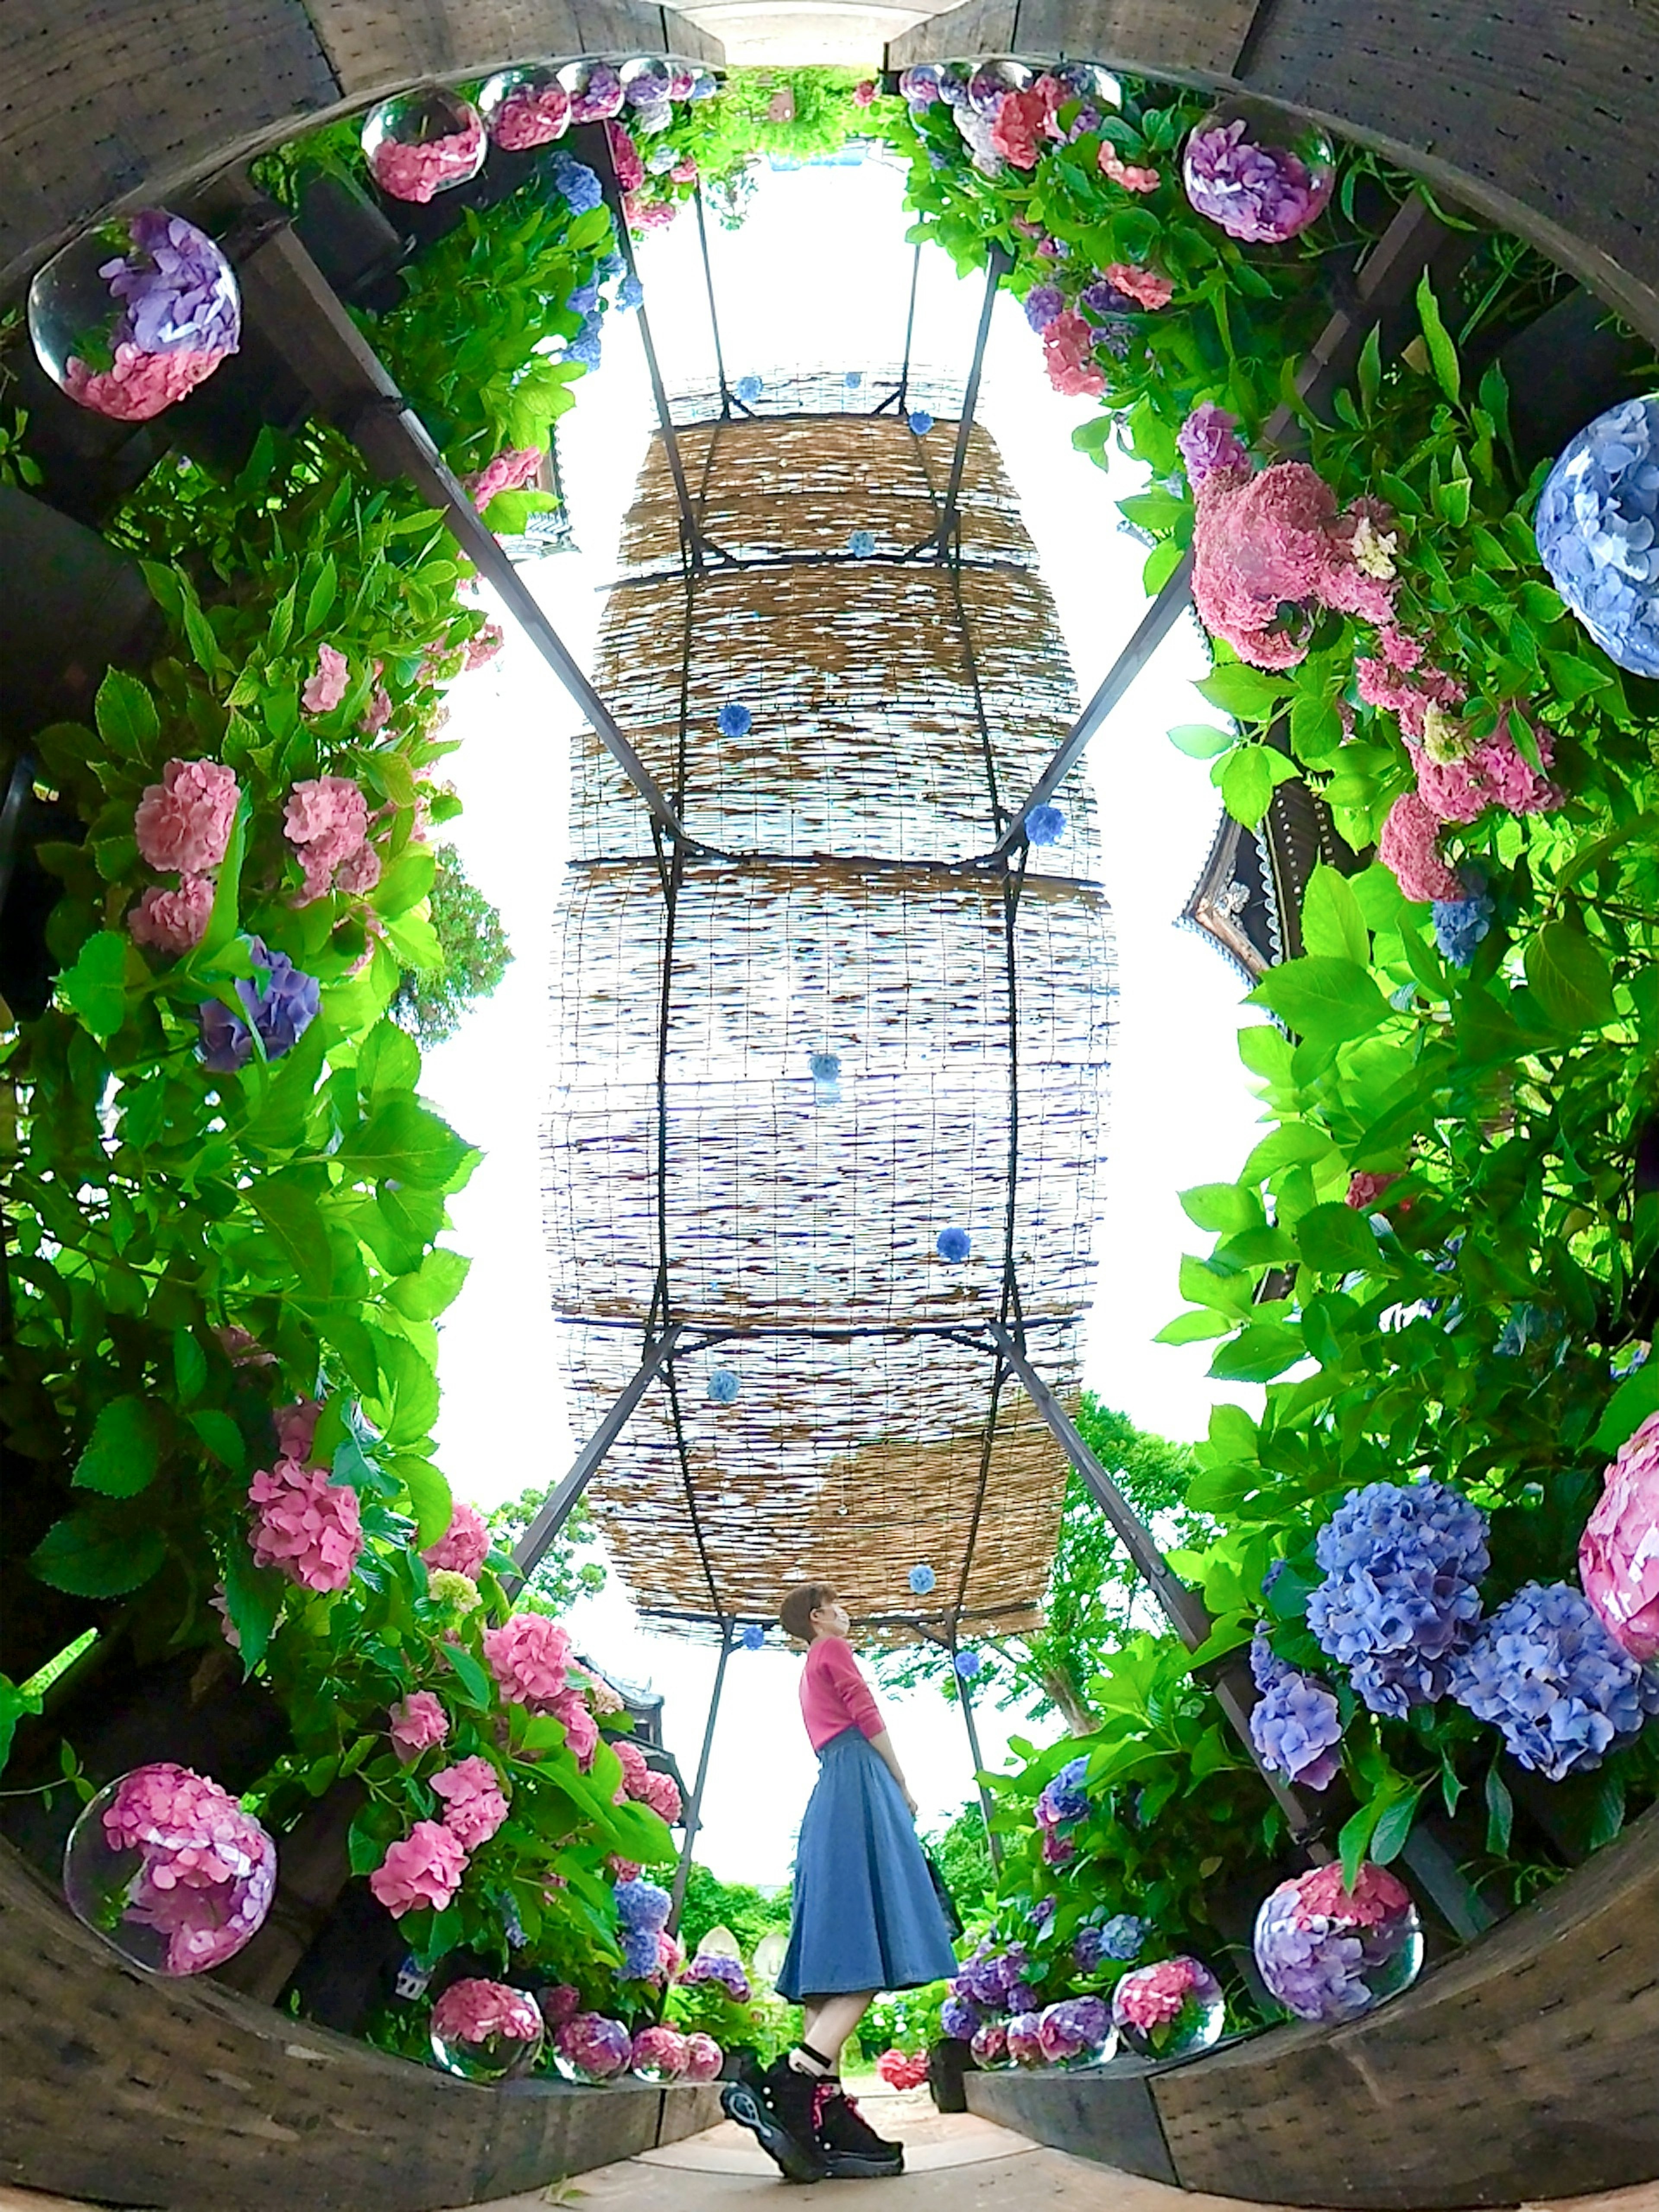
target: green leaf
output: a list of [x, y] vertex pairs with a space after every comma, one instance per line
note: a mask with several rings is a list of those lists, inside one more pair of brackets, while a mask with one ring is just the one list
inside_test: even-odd
[[337, 593], [337, 574], [334, 557], [331, 555], [323, 561], [320, 571], [307, 597], [303, 628], [305, 635], [313, 632], [325, 622], [331, 611]]
[[1365, 1216], [1340, 1200], [1316, 1205], [1299, 1218], [1294, 1233], [1304, 1262], [1320, 1272], [1342, 1273], [1374, 1267], [1378, 1259], [1377, 1239]]
[[1344, 1887], [1352, 1893], [1358, 1881], [1359, 1870], [1384, 1809], [1384, 1800], [1375, 1796], [1361, 1805], [1342, 1826], [1338, 1838]]
[[1225, 663], [1214, 667], [1211, 675], [1194, 687], [1209, 703], [1235, 718], [1247, 721], [1266, 720], [1274, 713], [1290, 685], [1286, 682], [1238, 663]]
[[409, 1495], [416, 1522], [416, 1548], [424, 1550], [439, 1542], [449, 1526], [453, 1510], [453, 1495], [448, 1482], [439, 1469], [428, 1460], [412, 1455], [398, 1456], [389, 1470], [400, 1480]]
[[121, 1028], [126, 1009], [125, 973], [129, 940], [119, 933], [101, 930], [86, 939], [72, 968], [58, 976], [57, 993], [90, 1033], [105, 1042]]
[[1237, 746], [1225, 758], [1219, 785], [1227, 814], [1246, 827], [1255, 827], [1267, 813], [1276, 785], [1271, 763], [1276, 757], [1265, 746], [1252, 744]]
[[1237, 1316], [1217, 1309], [1206, 1308], [1182, 1313], [1158, 1332], [1152, 1340], [1157, 1343], [1176, 1346], [1213, 1339], [1231, 1333], [1237, 1324]]
[[241, 1474], [246, 1468], [246, 1451], [241, 1432], [230, 1415], [222, 1410], [210, 1407], [187, 1414], [187, 1421], [207, 1451], [234, 1474]]
[[1445, 396], [1455, 404], [1460, 400], [1461, 378], [1456, 349], [1447, 331], [1430, 277], [1425, 270], [1417, 289], [1417, 304], [1428, 353], [1437, 379]]
[[359, 1090], [366, 1099], [386, 1091], [410, 1091], [419, 1079], [422, 1058], [414, 1040], [396, 1023], [383, 1018], [371, 1030], [359, 1053], [357, 1068]]
[[1369, 1856], [1376, 1864], [1388, 1864], [1400, 1855], [1409, 1838], [1422, 1791], [1420, 1787], [1404, 1796], [1389, 1799], [1377, 1820], [1370, 1841]]
[[283, 1250], [302, 1287], [313, 1296], [326, 1298], [333, 1291], [333, 1261], [326, 1231], [318, 1204], [325, 1171], [311, 1165], [287, 1169], [252, 1181], [245, 1194], [247, 1202]]
[[27, 1561], [36, 1578], [70, 1594], [94, 1598], [120, 1595], [139, 1588], [159, 1571], [166, 1557], [165, 1541], [157, 1529], [127, 1523], [116, 1526], [94, 1511], [76, 1512], [53, 1523]]
[[[252, 803], [246, 791], [239, 801], [216, 887], [208, 926], [201, 945], [192, 960], [205, 968], [230, 945], [238, 933], [240, 923], [240, 879]], [[246, 1014], [240, 1004], [232, 1010]]]
[[459, 1168], [469, 1148], [451, 1127], [409, 1094], [391, 1096], [379, 1105], [368, 1121], [346, 1138], [336, 1157], [365, 1178], [386, 1179], [421, 1186], [442, 1187]]
[[1561, 921], [1548, 923], [1526, 946], [1523, 963], [1527, 981], [1548, 1020], [1571, 1036], [1602, 1027], [1615, 1018], [1611, 969], [1604, 952], [1581, 932]]
[[1194, 759], [1211, 759], [1224, 752], [1237, 742], [1235, 735], [1206, 724], [1188, 724], [1176, 726], [1168, 732], [1170, 741], [1182, 752]]
[[1651, 1358], [1621, 1382], [1607, 1405], [1601, 1421], [1589, 1442], [1598, 1453], [1615, 1454], [1648, 1417], [1659, 1409], [1659, 1361]]
[[1363, 967], [1369, 966], [1370, 950], [1369, 932], [1357, 897], [1346, 879], [1335, 869], [1322, 862], [1314, 868], [1304, 900], [1301, 922], [1306, 953], [1344, 958]]
[[160, 723], [153, 699], [146, 685], [129, 672], [111, 666], [100, 684], [94, 704], [94, 714], [99, 734], [113, 750], [130, 757], [142, 758], [160, 736]]
[[1306, 1348], [1299, 1328], [1279, 1322], [1262, 1322], [1247, 1326], [1237, 1337], [1218, 1352], [1207, 1371], [1216, 1380], [1261, 1382], [1270, 1381], [1306, 1356]]
[[492, 1683], [483, 1665], [463, 1645], [445, 1642], [436, 1647], [459, 1679], [467, 1702], [482, 1710], [488, 1708], [491, 1700]]
[[1367, 969], [1356, 960], [1324, 955], [1313, 955], [1270, 969], [1247, 1002], [1266, 1006], [1297, 1034], [1320, 1043], [1334, 1044], [1363, 1037], [1379, 1026], [1390, 1014], [1389, 1003]]
[[193, 1334], [188, 1328], [179, 1328], [173, 1332], [173, 1352], [175, 1382], [180, 1403], [186, 1406], [199, 1395], [206, 1382], [207, 1366], [206, 1356]]
[[1240, 1176], [1240, 1182], [1254, 1187], [1287, 1167], [1313, 1164], [1328, 1158], [1335, 1149], [1327, 1133], [1312, 1124], [1302, 1121], [1285, 1121], [1253, 1149]]
[[1356, 377], [1363, 412], [1368, 417], [1374, 413], [1380, 392], [1381, 377], [1380, 325], [1374, 321], [1356, 364]]
[[121, 1395], [106, 1404], [97, 1415], [89, 1441], [76, 1463], [71, 1486], [118, 1498], [134, 1497], [154, 1480], [160, 1464], [160, 1448], [155, 1419], [147, 1401], [135, 1395]]
[[1234, 1183], [1215, 1183], [1199, 1186], [1180, 1194], [1180, 1205], [1188, 1217], [1199, 1228], [1224, 1234], [1235, 1234], [1261, 1224], [1264, 1218], [1261, 1201], [1255, 1189]]
[[429, 1321], [444, 1312], [459, 1294], [472, 1262], [464, 1255], [445, 1249], [429, 1252], [416, 1272], [402, 1275], [390, 1285], [386, 1294], [390, 1304], [409, 1321]]
[[1504, 1857], [1508, 1854], [1512, 1830], [1514, 1812], [1513, 1801], [1495, 1759], [1486, 1775], [1484, 1794], [1488, 1814], [1486, 1837], [1486, 1850], [1496, 1856]]
[[240, 1638], [240, 1656], [246, 1673], [252, 1673], [264, 1657], [283, 1604], [287, 1586], [283, 1577], [274, 1571], [258, 1569], [254, 1564], [251, 1548], [240, 1534], [234, 1535], [225, 1549], [223, 1580], [227, 1613]]

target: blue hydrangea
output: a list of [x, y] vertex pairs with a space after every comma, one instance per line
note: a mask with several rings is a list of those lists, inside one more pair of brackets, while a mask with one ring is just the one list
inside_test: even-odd
[[953, 1995], [946, 1997], [941, 2007], [940, 2018], [941, 2031], [946, 2037], [963, 2041], [970, 2040], [980, 2022], [980, 2014], [977, 2008], [967, 1997]]
[[867, 558], [875, 552], [877, 541], [873, 532], [866, 529], [855, 529], [850, 534], [848, 543], [849, 550], [855, 557]]
[[1481, 1608], [1477, 1584], [1489, 1566], [1486, 1517], [1462, 1495], [1437, 1481], [1403, 1486], [1377, 1483], [1352, 1492], [1316, 1537], [1316, 1558], [1326, 1576], [1308, 1598], [1307, 1622], [1325, 1653], [1348, 1668], [1355, 1688], [1372, 1711], [1403, 1719], [1413, 1705], [1434, 1701], [1447, 1692], [1452, 1661], [1467, 1646]]
[[1061, 809], [1051, 805], [1042, 805], [1030, 810], [1025, 817], [1024, 828], [1030, 844], [1045, 847], [1055, 844], [1063, 834], [1066, 827], [1066, 817]]
[[603, 204], [603, 190], [596, 173], [565, 152], [555, 152], [548, 160], [546, 173], [553, 186], [565, 200], [574, 216], [599, 208]]
[[1038, 1898], [1026, 1915], [1028, 1923], [1040, 1932], [1048, 1927], [1058, 1908], [1058, 1899], [1052, 1894]]
[[605, 252], [598, 264], [599, 273], [602, 280], [607, 280], [622, 273], [626, 264], [622, 255], [614, 250]]
[[623, 1975], [627, 1979], [645, 1980], [655, 1974], [659, 1962], [659, 1936], [653, 1929], [626, 1929], [622, 1936]]
[[1659, 1671], [1642, 1666], [1622, 1649], [1583, 1595], [1570, 1585], [1529, 1583], [1483, 1623], [1468, 1650], [1454, 1660], [1450, 1691], [1478, 1718], [1497, 1726], [1518, 1764], [1553, 1781], [1597, 1767], [1608, 1749], [1635, 1735], [1659, 1706]]
[[586, 316], [579, 334], [567, 347], [567, 357], [575, 361], [590, 371], [599, 369], [601, 357], [601, 319], [596, 312]]
[[949, 1263], [957, 1264], [967, 1260], [971, 1249], [971, 1239], [966, 1231], [958, 1227], [949, 1227], [939, 1232], [936, 1239], [936, 1249], [939, 1256]]
[[1490, 932], [1493, 907], [1492, 900], [1479, 890], [1460, 901], [1432, 901], [1431, 912], [1436, 943], [1442, 957], [1461, 969], [1469, 967], [1476, 948]]
[[718, 89], [716, 79], [711, 75], [704, 71], [696, 77], [686, 96], [689, 100], [700, 101], [713, 96]]
[[982, 1661], [977, 1651], [970, 1649], [958, 1651], [954, 1656], [953, 1666], [956, 1675], [963, 1681], [970, 1681], [976, 1678], [982, 1669]]
[[734, 1371], [718, 1368], [709, 1375], [707, 1387], [708, 1399], [716, 1405], [726, 1406], [735, 1402], [740, 1393], [740, 1379]]
[[727, 738], [740, 738], [749, 734], [752, 726], [752, 714], [747, 707], [738, 702], [730, 702], [721, 708], [717, 717], [717, 726], [720, 734]]
[[908, 1577], [908, 1588], [913, 1594], [921, 1596], [929, 1595], [936, 1586], [936, 1577], [933, 1570], [927, 1564], [918, 1564], [910, 1570]]
[[845, 374], [844, 380], [845, 387], [849, 390], [857, 390], [861, 386], [863, 380], [863, 372], [856, 370], [849, 370]]
[[1659, 393], [1618, 404], [1595, 419], [1570, 441], [1555, 465], [1539, 499], [1534, 527], [1539, 554], [1558, 591], [1595, 641], [1621, 667], [1643, 675], [1659, 676]]
[[765, 1645], [765, 1630], [763, 1626], [757, 1622], [750, 1622], [743, 1628], [741, 1639], [744, 1648], [750, 1652], [760, 1651]]
[[599, 279], [595, 276], [569, 294], [566, 305], [570, 310], [585, 317], [591, 315], [599, 306], [600, 289]]
[[758, 376], [749, 374], [739, 379], [733, 389], [736, 398], [746, 404], [751, 404], [761, 397], [764, 387], [763, 381]]
[[1036, 1800], [1034, 1814], [1040, 1827], [1051, 1830], [1072, 1825], [1086, 1816], [1090, 1802], [1084, 1784], [1089, 1762], [1087, 1754], [1080, 1754], [1066, 1763], [1045, 1786]]
[[908, 427], [916, 436], [926, 436], [934, 426], [934, 418], [924, 410], [915, 410], [910, 412], [908, 417]]
[[1258, 1622], [1249, 1651], [1250, 1667], [1260, 1696], [1250, 1714], [1249, 1729], [1253, 1745], [1267, 1768], [1316, 1791], [1324, 1790], [1340, 1771], [1342, 1726], [1337, 1698], [1326, 1683], [1291, 1666], [1273, 1651], [1264, 1624]]
[[653, 1937], [665, 1926], [672, 1904], [668, 1891], [637, 1877], [614, 1884], [613, 1893], [620, 1924], [626, 1930], [648, 1931]]
[[642, 301], [643, 295], [642, 284], [635, 274], [629, 270], [623, 276], [618, 288], [617, 303], [619, 309], [624, 312], [632, 311], [639, 307]]
[[1126, 1963], [1139, 1958], [1146, 1942], [1146, 1925], [1134, 1915], [1119, 1914], [1109, 1918], [1102, 1925], [1086, 1925], [1079, 1930], [1073, 1942], [1073, 1960], [1079, 1974], [1092, 1974], [1106, 1961]]

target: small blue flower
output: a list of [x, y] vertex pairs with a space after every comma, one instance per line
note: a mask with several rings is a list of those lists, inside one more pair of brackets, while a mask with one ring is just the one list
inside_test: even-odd
[[860, 387], [863, 380], [863, 372], [855, 370], [850, 370], [845, 374], [844, 383], [848, 390], [855, 390]]
[[927, 410], [916, 410], [910, 412], [908, 418], [908, 427], [916, 436], [926, 436], [934, 426], [934, 419]]
[[1462, 969], [1469, 966], [1477, 946], [1490, 932], [1494, 903], [1478, 889], [1461, 901], [1432, 901], [1431, 912], [1436, 943], [1443, 958]]
[[642, 284], [636, 275], [630, 271], [624, 275], [618, 289], [617, 303], [619, 309], [624, 312], [635, 310], [641, 304], [643, 295]]
[[951, 1227], [940, 1231], [936, 1240], [936, 1249], [941, 1258], [952, 1264], [959, 1263], [968, 1259], [971, 1248], [971, 1240], [967, 1231], [957, 1227]]
[[1137, 1957], [1144, 1947], [1147, 1932], [1146, 1923], [1132, 1914], [1119, 1914], [1108, 1919], [1099, 1930], [1103, 1952], [1106, 1957], [1120, 1961], [1129, 1961]]
[[1043, 805], [1031, 809], [1025, 817], [1025, 833], [1031, 845], [1046, 846], [1055, 844], [1063, 834], [1066, 827], [1066, 817], [1062, 810], [1051, 805]]
[[809, 1056], [809, 1071], [815, 1081], [823, 1084], [835, 1083], [838, 1079], [841, 1070], [840, 1056], [831, 1052], [815, 1052]]
[[747, 707], [738, 702], [729, 702], [720, 710], [717, 719], [717, 726], [720, 734], [728, 738], [739, 738], [748, 735], [752, 726], [752, 714]]
[[726, 1406], [735, 1402], [740, 1394], [741, 1386], [738, 1376], [732, 1370], [719, 1368], [709, 1374], [707, 1389], [709, 1400], [716, 1405]]
[[761, 397], [764, 387], [763, 381], [758, 376], [749, 374], [740, 379], [733, 388], [735, 398], [745, 404], [751, 404]]
[[591, 314], [598, 306], [599, 298], [599, 282], [595, 276], [569, 294], [566, 303], [570, 310], [586, 317]]
[[963, 1681], [971, 1681], [981, 1672], [982, 1662], [977, 1651], [970, 1649], [958, 1651], [955, 1656], [953, 1662], [954, 1670], [957, 1677]]
[[598, 208], [603, 204], [603, 190], [596, 173], [565, 152], [556, 152], [547, 164], [547, 174], [556, 191], [563, 198], [574, 215], [579, 215]]
[[567, 357], [576, 361], [590, 370], [597, 370], [601, 360], [600, 316], [596, 313], [586, 315], [578, 337], [567, 346]]
[[612, 251], [606, 253], [598, 263], [599, 274], [602, 279], [608, 279], [621, 273], [626, 265], [621, 254]]
[[686, 96], [689, 100], [700, 101], [713, 96], [718, 89], [717, 82], [713, 76], [705, 72], [699, 74], [694, 81]]
[[855, 529], [850, 534], [848, 543], [849, 550], [855, 557], [867, 558], [875, 552], [877, 541], [873, 532], [866, 529]]
[[936, 1577], [933, 1570], [925, 1564], [918, 1564], [910, 1570], [908, 1577], [908, 1588], [915, 1595], [924, 1596], [929, 1595], [936, 1587]]
[[751, 1652], [762, 1650], [765, 1644], [765, 1628], [760, 1622], [749, 1622], [743, 1629], [741, 1640], [744, 1649]]

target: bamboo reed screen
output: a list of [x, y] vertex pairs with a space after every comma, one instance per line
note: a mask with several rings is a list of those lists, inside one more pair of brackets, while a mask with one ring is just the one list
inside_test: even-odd
[[[588, 1492], [625, 1580], [643, 1613], [684, 1622], [771, 1615], [786, 1582], [806, 1573], [832, 1578], [856, 1617], [878, 1625], [956, 1608], [966, 1635], [1031, 1617], [1054, 1548], [1065, 1462], [1032, 1407], [975, 1335], [989, 1319], [1023, 1316], [1033, 1358], [1063, 1395], [1078, 1389], [1078, 1324], [1089, 1297], [1093, 1189], [1112, 990], [1109, 913], [1095, 884], [1092, 799], [1076, 775], [1061, 794], [1065, 834], [1012, 874], [980, 863], [1076, 713], [1069, 661], [993, 441], [974, 430], [962, 492], [959, 560], [915, 553], [938, 524], [956, 426], [919, 436], [890, 416], [700, 423], [678, 439], [711, 559], [688, 574], [669, 468], [655, 441], [624, 529], [621, 573], [604, 615], [595, 682], [703, 851], [657, 854], [645, 809], [591, 734], [578, 738], [556, 1008], [562, 1066], [544, 1140], [546, 1216], [556, 1310], [568, 1322], [577, 1425], [594, 1429], [637, 1364], [647, 1322], [687, 1322], [701, 1340], [652, 1386]], [[973, 1240], [964, 1264], [941, 1260], [935, 1241], [953, 1226]], [[749, 707], [749, 732], [722, 737], [716, 719], [728, 702]], [[926, 1600], [907, 1586], [917, 1563], [938, 1578]], [[733, 1403], [710, 1397], [717, 1372], [738, 1378]], [[872, 532], [875, 554], [851, 556], [852, 532]]]

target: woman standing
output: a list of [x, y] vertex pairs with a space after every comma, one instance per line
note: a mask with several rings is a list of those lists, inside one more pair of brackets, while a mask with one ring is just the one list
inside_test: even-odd
[[954, 1974], [957, 1961], [929, 1869], [912, 1825], [916, 1809], [879, 1711], [846, 1639], [850, 1621], [830, 1583], [797, 1584], [784, 1597], [780, 1615], [787, 1632], [808, 1646], [799, 1692], [808, 1735], [820, 1759], [820, 1774], [802, 1821], [797, 1848], [791, 1937], [776, 1990], [804, 2008], [803, 2040], [757, 2079], [729, 2084], [721, 2099], [728, 2116], [752, 2130], [786, 2174], [796, 2180], [902, 2173], [902, 2146], [878, 2137], [840, 2087], [841, 2048], [878, 1992], [919, 1986]]

